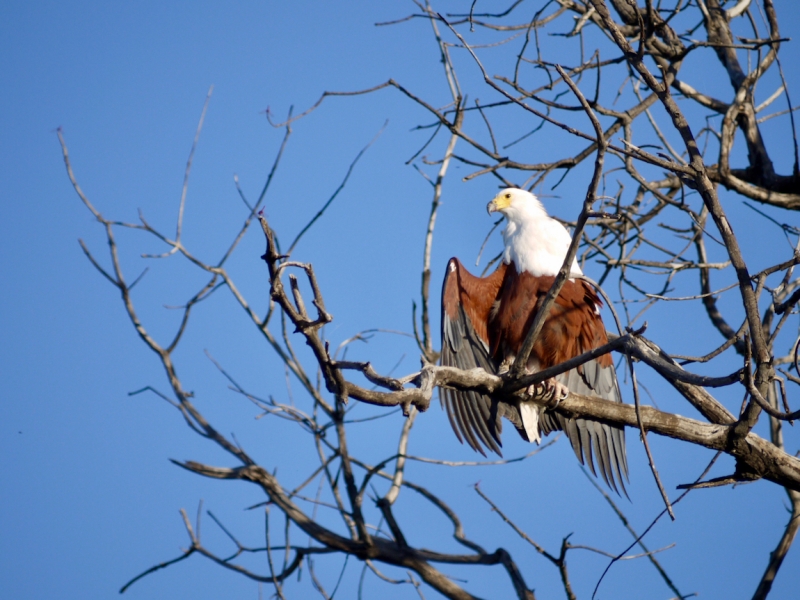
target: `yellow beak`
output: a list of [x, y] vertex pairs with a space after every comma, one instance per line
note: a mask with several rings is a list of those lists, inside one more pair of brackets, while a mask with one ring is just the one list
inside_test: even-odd
[[487, 212], [490, 214], [494, 212], [499, 212], [506, 208], [510, 206], [511, 200], [511, 195], [507, 193], [501, 193], [496, 196], [487, 206]]

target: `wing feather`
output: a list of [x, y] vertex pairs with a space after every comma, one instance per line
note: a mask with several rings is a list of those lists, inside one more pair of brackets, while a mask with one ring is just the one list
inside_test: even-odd
[[[548, 368], [606, 343], [607, 336], [599, 314], [600, 300], [592, 289], [583, 281], [567, 281], [553, 306], [533, 349], [529, 366], [531, 370]], [[538, 423], [543, 436], [555, 430], [564, 430], [579, 461], [587, 465], [593, 474], [602, 477], [612, 489], [625, 491], [624, 482], [628, 475], [625, 447], [624, 429], [609, 423], [580, 418], [570, 419], [552, 411], [545, 411]], [[536, 298], [545, 296], [553, 282], [554, 277], [535, 277], [527, 272], [514, 277], [507, 277], [501, 297], [505, 309], [504, 314], [498, 317], [500, 330], [492, 347], [496, 363], [503, 360], [505, 353], [516, 353], [535, 316]], [[557, 377], [558, 381], [567, 386], [571, 392], [621, 402], [616, 375], [610, 356], [605, 355]], [[526, 437], [519, 427], [521, 436]]]
[[[441, 364], [466, 370], [478, 367], [495, 374], [496, 369], [489, 355], [487, 327], [490, 312], [506, 270], [506, 265], [502, 264], [492, 275], [482, 278], [471, 275], [455, 257], [448, 262], [442, 293], [442, 339]], [[457, 438], [485, 456], [483, 446], [500, 455], [500, 422], [501, 414], [490, 397], [477, 392], [452, 389], [441, 389], [440, 398]]]
[[[597, 475], [594, 466], [595, 461], [600, 475], [612, 489], [619, 492], [619, 487], [627, 497], [624, 481], [628, 479], [628, 469], [626, 456], [624, 428], [610, 423], [580, 418], [569, 419], [563, 418], [554, 421], [569, 437], [576, 455], [582, 464], [584, 457], [592, 473]], [[587, 284], [581, 281], [568, 283], [557, 301], [563, 321], [569, 324], [567, 335], [574, 335], [576, 343], [575, 354], [579, 354], [607, 343], [607, 336], [598, 312], [600, 300]], [[610, 356], [604, 355], [558, 377], [559, 381], [567, 386], [572, 393], [589, 396], [597, 396], [610, 401], [621, 402], [616, 373]], [[568, 356], [555, 356], [555, 364], [572, 357]], [[563, 427], [568, 421], [572, 421], [574, 426]]]

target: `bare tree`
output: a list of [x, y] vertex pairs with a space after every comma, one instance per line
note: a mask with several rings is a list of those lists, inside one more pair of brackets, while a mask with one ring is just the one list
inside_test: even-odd
[[[326, 92], [306, 112], [272, 124], [285, 135], [259, 198], [252, 200], [236, 185], [244, 205], [242, 227], [218, 261], [203, 261], [183, 242], [182, 229], [190, 156], [174, 236], [153, 227], [142, 214], [138, 223], [110, 220], [81, 191], [59, 132], [68, 175], [79, 197], [104, 230], [111, 257], [105, 263], [80, 242], [91, 263], [117, 290], [140, 340], [156, 354], [166, 372], [170, 393], [147, 388], [174, 406], [194, 432], [225, 451], [233, 460], [228, 467], [181, 461], [180, 466], [205, 477], [252, 482], [264, 492], [264, 545], [248, 546], [211, 515], [236, 547], [232, 556], [205, 546], [196, 523], [182, 513], [191, 544], [179, 557], [146, 570], [122, 588], [159, 569], [199, 553], [224, 568], [271, 586], [277, 598], [286, 597], [285, 581], [305, 568], [315, 590], [328, 599], [339, 589], [319, 578], [314, 565], [332, 555], [357, 561], [363, 571], [392, 584], [410, 584], [422, 598], [428, 587], [449, 598], [473, 598], [468, 585], [449, 577], [451, 566], [498, 565], [518, 598], [534, 598], [532, 581], [541, 576], [501, 547], [492, 552], [468, 537], [462, 524], [476, 517], [456, 515], [441, 491], [419, 485], [405, 477], [409, 461], [427, 461], [449, 470], [454, 463], [407, 453], [412, 426], [429, 407], [436, 388], [449, 387], [511, 397], [524, 388], [590, 360], [597, 352], [533, 375], [514, 372], [504, 376], [437, 366], [436, 293], [431, 294], [431, 253], [443, 185], [454, 162], [471, 169], [465, 181], [490, 176], [502, 187], [520, 186], [545, 195], [570, 176], [587, 190], [581, 212], [569, 224], [580, 263], [599, 265], [598, 285], [614, 292], [609, 307], [621, 307], [617, 334], [602, 352], [619, 352], [631, 381], [632, 403], [618, 404], [573, 393], [555, 409], [566, 416], [598, 419], [636, 429], [647, 449], [651, 472], [664, 500], [659, 517], [692, 490], [763, 480], [786, 489], [789, 511], [786, 526], [770, 555], [752, 558], [766, 564], [761, 581], [748, 582], [755, 598], [766, 598], [800, 526], [800, 461], [793, 455], [799, 440], [783, 426], [800, 417], [791, 392], [800, 381], [797, 306], [800, 296], [798, 229], [789, 223], [800, 208], [800, 172], [794, 114], [779, 57], [784, 38], [772, 0], [717, 1], [552, 0], [537, 2], [518, 0], [499, 13], [480, 12], [476, 1], [465, 14], [443, 14], [417, 1], [415, 13], [385, 26], [420, 20], [433, 31], [450, 99], [444, 107], [392, 79], [364, 91]], [[378, 372], [370, 362], [346, 360], [346, 345], [367, 335], [354, 332], [335, 350], [324, 332], [333, 319], [312, 265], [295, 248], [347, 183], [359, 154], [339, 187], [291, 242], [283, 245], [262, 212], [294, 123], [332, 97], [371, 94], [388, 87], [428, 113], [430, 138], [411, 160], [431, 184], [430, 214], [425, 229], [419, 305], [413, 312], [413, 331], [422, 359], [421, 370], [400, 377]], [[215, 363], [234, 391], [255, 404], [263, 414], [301, 432], [319, 457], [318, 465], [291, 488], [202, 415], [177, 372], [174, 356], [198, 304], [225, 287], [304, 396], [277, 401], [278, 381], [266, 392], [245, 389], [226, 366]], [[121, 267], [116, 232], [121, 228], [157, 238], [166, 251], [145, 261], [182, 256], [207, 279], [181, 306], [183, 317], [172, 339], [160, 342], [138, 315], [133, 290]], [[358, 421], [349, 411], [360, 403], [401, 408], [404, 416], [395, 452], [376, 461], [351, 451]], [[707, 463], [691, 465], [696, 476], [674, 498], [660, 481], [657, 464], [666, 458], [650, 451], [646, 441], [654, 434], [710, 450]], [[264, 265], [271, 286], [269, 298], [246, 299], [226, 266], [243, 237], [260, 233], [265, 237]], [[411, 542], [396, 508], [410, 494], [428, 504], [449, 526], [458, 548], [426, 549]], [[720, 335], [711, 348], [689, 327], [683, 327], [677, 352], [668, 352], [647, 335], [644, 314], [667, 320], [677, 305], [694, 320], [706, 320]], [[568, 598], [576, 598], [566, 559], [582, 547], [566, 536], [558, 549], [549, 551], [511, 521], [503, 502], [476, 486], [476, 493], [553, 567]], [[775, 225], [773, 239], [762, 241], [772, 262], [757, 269], [730, 223], [729, 211], [743, 208]], [[644, 543], [644, 532], [632, 530], [618, 504], [598, 487], [635, 540], [624, 553], [590, 548], [616, 561], [633, 550], [645, 568], [655, 567], [672, 596], [687, 596]], [[667, 382], [696, 416], [691, 418], [645, 404], [638, 380]], [[734, 458], [734, 472], [708, 479], [706, 474], [721, 453]], [[792, 173], [778, 173], [771, 158], [791, 144]], [[265, 555], [267, 563], [258, 570], [238, 560], [252, 553]], [[558, 136], [570, 151], [554, 158], [546, 140]], [[445, 149], [435, 159], [423, 153], [434, 141]], [[765, 131], [765, 122], [775, 119], [784, 137]], [[724, 404], [736, 395], [744, 401], [733, 411]], [[767, 438], [753, 431], [761, 423], [768, 423]], [[469, 100], [479, 94], [490, 94], [491, 101]]]

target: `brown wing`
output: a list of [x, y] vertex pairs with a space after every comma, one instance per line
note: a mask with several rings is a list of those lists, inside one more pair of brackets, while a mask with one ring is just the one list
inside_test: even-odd
[[[603, 304], [588, 284], [582, 281], [567, 281], [557, 299], [532, 350], [529, 366], [530, 370], [539, 370], [562, 363], [566, 360], [607, 343], [607, 335], [598, 311]], [[569, 439], [577, 457], [582, 464], [586, 461], [593, 474], [597, 474], [594, 463], [597, 462], [600, 474], [610, 487], [618, 491], [617, 482], [625, 493], [624, 481], [628, 476], [624, 429], [610, 423], [579, 418], [569, 419], [553, 411], [540, 413], [539, 428], [543, 436], [555, 430], [563, 430]], [[500, 292], [500, 303], [503, 308], [490, 323], [491, 357], [498, 364], [518, 352], [535, 316], [538, 303], [544, 298], [553, 282], [554, 277], [535, 277], [528, 273], [516, 274], [516, 268], [512, 266]], [[610, 355], [605, 355], [561, 375], [557, 379], [575, 393], [621, 402], [616, 374]], [[523, 428], [517, 427], [523, 438], [527, 439]]]
[[[480, 367], [490, 373], [495, 373], [496, 369], [489, 356], [487, 325], [490, 315], [508, 265], [502, 264], [490, 276], [483, 278], [472, 276], [455, 257], [448, 262], [442, 293], [442, 348], [440, 361], [442, 365], [466, 369]], [[485, 455], [483, 445], [500, 455], [500, 440], [502, 408], [489, 397], [474, 391], [465, 391], [440, 387], [440, 399], [448, 415], [452, 427], [461, 443], [465, 441], [475, 450]]]
[[[601, 303], [594, 291], [583, 281], [573, 281], [566, 284], [548, 321], [555, 324], [543, 331], [543, 345], [551, 352], [546, 361], [556, 364], [607, 343], [607, 335], [599, 314]], [[628, 475], [624, 428], [611, 423], [581, 418], [569, 419], [558, 413], [550, 411], [540, 419], [540, 427], [544, 435], [553, 430], [562, 430], [567, 434], [577, 458], [583, 465], [585, 460], [593, 474], [597, 474], [594, 462], [602, 477], [611, 488], [626, 494], [625, 485]], [[557, 379], [574, 393], [590, 396], [597, 396], [610, 401], [621, 402], [615, 369], [610, 355], [605, 355], [560, 375]], [[558, 337], [567, 343], [560, 346], [554, 342]]]

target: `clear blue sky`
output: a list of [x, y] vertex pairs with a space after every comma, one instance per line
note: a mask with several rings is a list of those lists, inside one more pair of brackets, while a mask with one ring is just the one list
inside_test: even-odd
[[[208, 86], [215, 86], [189, 184], [184, 238], [203, 259], [215, 260], [246, 214], [232, 182], [235, 173], [251, 199], [259, 193], [283, 134], [265, 122], [267, 106], [279, 117], [312, 105], [324, 90], [358, 90], [393, 78], [441, 106], [448, 101], [429, 25], [420, 21], [376, 29], [375, 22], [400, 18], [415, 10], [411, 2], [253, 2], [10, 2], [0, 6], [0, 243], [2, 253], [0, 387], [0, 595], [4, 598], [111, 598], [127, 580], [150, 566], [176, 556], [187, 541], [177, 510], [195, 514], [199, 500], [255, 546], [261, 541], [261, 518], [241, 510], [263, 499], [253, 486], [208, 481], [173, 466], [169, 457], [229, 465], [229, 459], [190, 432], [173, 409], [153, 396], [127, 394], [150, 384], [166, 391], [162, 370], [128, 323], [116, 291], [89, 264], [76, 241], [80, 237], [106, 263], [103, 233], [75, 195], [66, 176], [55, 131], [62, 126], [79, 182], [96, 207], [110, 218], [135, 222], [138, 208], [154, 224], [172, 234], [186, 161]], [[412, 167], [404, 165], [429, 135], [409, 130], [431, 118], [397, 92], [385, 91], [366, 97], [328, 100], [317, 112], [298, 122], [265, 210], [284, 240], [291, 239], [338, 186], [355, 155], [389, 121], [326, 216], [299, 245], [295, 258], [315, 263], [334, 322], [327, 334], [334, 344], [370, 327], [409, 331], [431, 189]], [[568, 446], [563, 442], [516, 467], [452, 472], [447, 501], [477, 517], [467, 532], [488, 547], [511, 547], [542, 598], [561, 597], [555, 570], [518, 542], [470, 489], [475, 481], [512, 511], [529, 533], [555, 553], [562, 537], [574, 531], [573, 542], [621, 551], [629, 538], [578, 469]], [[647, 540], [652, 548], [678, 544], [660, 555], [680, 589], [705, 597], [739, 597], [750, 594], [786, 521], [783, 492], [768, 482], [695, 493], [678, 506], [676, 523], [662, 522]], [[289, 478], [303, 469], [309, 452], [279, 443], [282, 431], [233, 393], [202, 352], [206, 349], [254, 392], [287, 396], [282, 371], [224, 289], [202, 306], [177, 355], [178, 368], [203, 411], [224, 432], [234, 431], [248, 451]], [[489, 226], [483, 208], [497, 186], [487, 178], [460, 184], [466, 170], [452, 167], [434, 253], [434, 304], [446, 259], [451, 255], [474, 256]], [[133, 585], [126, 598], [258, 598], [258, 586], [195, 557]], [[162, 306], [181, 304], [202, 279], [177, 259], [155, 263], [136, 292], [143, 319], [162, 340], [174, 330], [176, 314]], [[471, 451], [458, 445], [442, 412], [436, 406], [418, 420], [410, 452], [457, 460], [474, 460]], [[262, 235], [253, 229], [230, 266], [243, 290], [262, 311], [267, 294]], [[629, 433], [634, 503], [622, 503], [640, 530], [662, 508], [634, 434]], [[670, 596], [653, 572], [626, 564], [616, 566], [602, 590], [607, 598]], [[402, 358], [398, 373], [412, 372], [418, 364], [414, 346], [403, 337], [383, 336], [353, 350], [385, 373]], [[654, 439], [656, 457], [681, 456], [679, 461], [662, 460], [662, 473], [669, 488], [697, 477], [709, 453]], [[364, 451], [389, 456], [403, 422], [397, 415], [353, 443]], [[139, 254], [163, 252], [155, 240], [120, 234], [129, 281], [144, 268]], [[589, 594], [605, 560], [577, 552], [571, 564], [582, 595]], [[800, 586], [800, 555], [795, 547], [777, 579], [774, 598], [789, 598]], [[445, 534], [409, 510], [400, 514], [431, 548]], [[475, 593], [492, 597], [492, 578], [501, 574], [488, 570], [465, 572]], [[794, 2], [777, 2], [785, 37], [794, 37], [799, 15]], [[783, 44], [784, 68], [797, 85], [798, 42]], [[412, 588], [381, 587], [373, 580], [366, 590], [388, 597], [416, 597]], [[439, 472], [415, 464], [409, 477], [435, 485]], [[350, 566], [342, 597], [353, 597], [361, 566]], [[204, 528], [210, 545], [226, 549], [225, 540], [206, 517]], [[341, 563], [320, 567], [331, 590]], [[675, 397], [661, 399], [664, 408], [689, 412]], [[509, 455], [529, 450], [514, 440]], [[576, 204], [555, 209], [574, 217]], [[450, 2], [442, 11], [470, 4]]]

